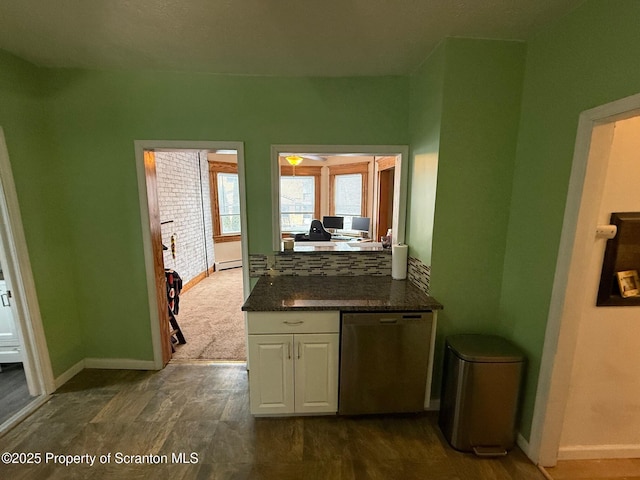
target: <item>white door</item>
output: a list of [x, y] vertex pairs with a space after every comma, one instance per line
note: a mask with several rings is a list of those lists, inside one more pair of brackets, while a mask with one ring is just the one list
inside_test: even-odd
[[298, 334], [294, 336], [295, 348], [295, 411], [299, 413], [306, 412], [336, 412], [338, 397], [338, 356], [339, 334]]
[[249, 377], [250, 383], [250, 409], [252, 414], [281, 414], [294, 412], [293, 335], [249, 335], [248, 340], [251, 368]]
[[0, 283], [0, 346], [8, 346], [19, 345], [19, 339], [10, 306], [10, 301], [6, 286], [6, 283], [3, 279]]
[[20, 345], [20, 341], [10, 305], [11, 299], [6, 287], [6, 283], [3, 279], [0, 283], [0, 363], [5, 363], [22, 362], [22, 358]]

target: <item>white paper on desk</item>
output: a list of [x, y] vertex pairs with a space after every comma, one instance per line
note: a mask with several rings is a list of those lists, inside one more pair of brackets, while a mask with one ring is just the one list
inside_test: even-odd
[[348, 245], [350, 247], [354, 247], [363, 249], [370, 248], [382, 248], [382, 243], [378, 242], [349, 242]]
[[306, 246], [311, 247], [335, 247], [336, 243], [328, 241], [302, 241], [300, 242], [296, 242], [295, 241], [294, 246], [298, 246], [302, 247]]

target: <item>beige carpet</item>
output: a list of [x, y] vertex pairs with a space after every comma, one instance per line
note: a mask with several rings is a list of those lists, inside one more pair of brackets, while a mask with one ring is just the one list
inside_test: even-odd
[[177, 346], [173, 358], [178, 359], [237, 360], [242, 361], [246, 360], [244, 317], [241, 308], [243, 301], [242, 268], [235, 268], [214, 273], [180, 295], [179, 313], [176, 318], [188, 343]]

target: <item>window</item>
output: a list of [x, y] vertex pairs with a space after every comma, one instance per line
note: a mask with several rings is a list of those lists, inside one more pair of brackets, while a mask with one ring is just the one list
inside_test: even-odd
[[352, 217], [367, 216], [366, 200], [367, 196], [367, 181], [368, 163], [356, 163], [330, 167], [330, 184], [331, 188], [330, 207], [331, 215], [344, 216], [344, 230], [351, 230]]
[[237, 171], [237, 164], [224, 162], [210, 162], [209, 164], [214, 240], [216, 242], [239, 241], [241, 232], [240, 208], [239, 195], [239, 183]]
[[320, 172], [320, 167], [297, 167], [294, 172], [292, 168], [284, 166], [281, 168], [280, 187], [280, 219], [282, 232], [308, 232], [312, 219], [319, 218]]
[[[382, 235], [390, 228], [394, 229], [394, 240], [403, 243], [406, 218], [407, 188], [407, 170], [406, 163], [409, 150], [407, 146], [361, 145], [355, 147], [340, 145], [283, 145], [271, 145], [271, 188], [273, 193], [272, 202], [272, 245], [274, 251], [280, 251], [282, 247], [282, 239], [291, 236], [291, 232], [287, 233], [282, 230], [281, 176], [293, 176], [291, 167], [284, 158], [292, 152], [310, 160], [305, 160], [295, 168], [295, 176], [302, 176], [302, 168], [319, 166], [322, 173], [321, 179], [316, 183], [315, 193], [316, 197], [315, 218], [322, 219], [322, 216], [332, 216], [335, 211], [335, 175], [362, 173], [361, 199], [362, 199], [360, 216], [372, 219], [370, 231], [372, 238], [376, 238], [380, 230]], [[381, 194], [381, 184], [378, 173], [389, 167], [393, 172], [385, 177], [385, 194]], [[367, 167], [357, 171], [340, 171], [339, 167], [352, 168], [359, 163], [366, 163]], [[376, 161], [384, 159], [390, 165], [376, 166]], [[433, 175], [434, 185], [428, 186], [435, 188], [435, 164], [430, 165]], [[380, 212], [388, 213], [381, 225]], [[319, 193], [321, 184], [323, 193]], [[336, 159], [329, 157], [344, 157]]]
[[217, 173], [218, 191], [218, 200], [219, 210], [218, 214], [220, 219], [220, 235], [240, 234], [240, 214], [239, 197], [238, 174], [226, 173]]

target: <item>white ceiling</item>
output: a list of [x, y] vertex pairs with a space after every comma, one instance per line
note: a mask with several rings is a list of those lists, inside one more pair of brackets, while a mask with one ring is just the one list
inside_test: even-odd
[[0, 0], [0, 48], [42, 66], [106, 69], [156, 69], [256, 75], [313, 76], [388, 75], [412, 73], [423, 61], [445, 36], [525, 40], [545, 25], [581, 4], [582, 0]]

